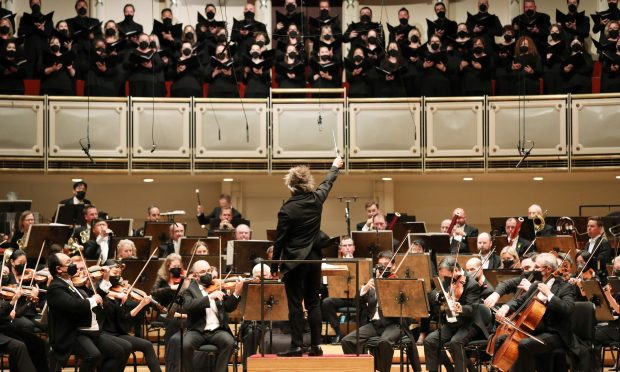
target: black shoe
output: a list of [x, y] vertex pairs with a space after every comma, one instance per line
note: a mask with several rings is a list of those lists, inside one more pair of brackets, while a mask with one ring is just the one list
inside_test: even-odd
[[343, 337], [343, 335], [339, 334], [332, 339], [331, 345], [340, 345]]
[[320, 346], [311, 346], [309, 352], [308, 351], [308, 356], [312, 357], [315, 356], [322, 356], [323, 354], [323, 352]]
[[281, 357], [300, 357], [303, 355], [301, 347], [298, 347], [294, 348], [290, 348], [289, 350], [282, 352], [277, 353], [278, 356]]

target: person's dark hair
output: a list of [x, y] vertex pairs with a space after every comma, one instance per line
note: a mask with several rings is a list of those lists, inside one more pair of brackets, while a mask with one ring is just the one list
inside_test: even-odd
[[10, 257], [11, 260], [14, 260], [22, 256], [24, 256], [26, 255], [24, 251], [20, 249], [18, 249], [13, 251]]
[[590, 216], [588, 219], [588, 221], [594, 221], [598, 227], [603, 227], [603, 221], [601, 217], [597, 216]]
[[105, 220], [100, 218], [96, 218], [91, 221], [91, 227], [94, 227], [97, 223], [101, 222], [105, 222]]
[[434, 6], [435, 11], [439, 5], [440, 6], [443, 8], [444, 12], [446, 8], [444, 3], [442, 2], [437, 2]]
[[231, 195], [223, 193], [219, 196], [218, 200], [224, 199], [229, 203], [231, 203]]
[[58, 253], [62, 253], [63, 251], [63, 247], [60, 245], [55, 243], [51, 245], [48, 250], [49, 254], [54, 255], [52, 254]]
[[377, 256], [377, 260], [382, 259], [380, 258], [384, 258], [391, 259], [392, 257], [392, 252], [388, 250], [386, 250], [379, 252], [379, 254]]
[[86, 204], [88, 205], [84, 205], [83, 212], [84, 215], [86, 215], [88, 210], [91, 209], [95, 208], [96, 210], [96, 206], [95, 206], [91, 204]]
[[78, 6], [79, 5], [77, 4], [84, 3], [88, 5], [87, 1], [85, 0], [76, 0], [74, 7], [76, 10]]
[[60, 275], [57, 271], [57, 267], [62, 266], [63, 266], [63, 263], [61, 262], [58, 254], [53, 254], [48, 257], [47, 262], [48, 267], [49, 271], [52, 276], [57, 277]]
[[172, 13], [172, 10], [169, 8], [164, 8], [161, 12], [162, 17], [165, 12], [169, 12]]
[[217, 10], [216, 6], [212, 3], [208, 3], [207, 5], [206, 3], [205, 9], [211, 7], [215, 8]]
[[123, 8], [123, 12], [129, 7], [131, 7], [134, 11], [135, 13], [135, 8], [133, 4], [129, 3], [127, 5], [126, 3], [124, 7]]
[[399, 12], [404, 11], [408, 14], [409, 14], [409, 12], [407, 8], [403, 7], [399, 9], [398, 13], [401, 13]]
[[365, 10], [365, 9], [371, 12], [370, 13], [372, 16], [372, 9], [370, 7], [366, 6], [365, 6], [360, 9], [360, 13], [361, 15], [361, 11]]
[[446, 269], [452, 271], [453, 271], [455, 266], [459, 269], [461, 268], [460, 264], [458, 263], [454, 257], [447, 257], [443, 259], [442, 259], [438, 265], [438, 269]]
[[77, 187], [82, 186], [84, 186], [84, 189], [87, 190], [88, 186], [86, 182], [82, 181], [78, 181], [73, 184], [73, 187], [74, 191]]
[[[365, 209], [367, 209], [373, 205], [376, 205], [378, 210], [379, 208], [379, 203], [373, 200], [365, 203]], [[364, 55], [365, 53], [364, 48], [359, 48], [362, 49], [364, 51]]]
[[424, 240], [421, 239], [417, 239], [413, 241], [414, 246], [415, 245], [418, 245], [424, 249], [425, 248], [425, 244]]

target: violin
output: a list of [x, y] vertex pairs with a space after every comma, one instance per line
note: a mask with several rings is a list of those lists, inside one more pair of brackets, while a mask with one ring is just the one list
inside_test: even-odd
[[[150, 297], [145, 292], [141, 290], [134, 287], [129, 293], [130, 286], [126, 281], [125, 283], [114, 286], [110, 288], [110, 292], [122, 294], [126, 295], [133, 300], [137, 302], [141, 302], [145, 297]], [[151, 302], [159, 311], [163, 313], [167, 312], [167, 308], [160, 304], [156, 300], [151, 297]]]
[[[36, 272], [35, 271], [35, 270], [30, 268], [26, 268], [23, 277], [23, 281], [30, 281], [34, 279], [34, 281], [39, 283], [43, 283], [48, 281], [48, 276], [41, 272], [42, 271]], [[21, 280], [22, 275], [20, 273], [15, 276], [18, 281]]]
[[232, 277], [234, 278], [218, 279], [213, 279], [212, 283], [209, 287], [205, 288], [205, 291], [210, 294], [211, 293], [218, 290], [225, 291], [230, 291], [235, 289], [237, 281], [248, 282], [258, 282], [260, 278], [254, 278]]
[[[13, 285], [2, 286], [0, 289], [0, 296], [4, 299], [9, 301], [13, 299], [15, 295], [18, 288], [18, 284], [11, 284]], [[39, 298], [32, 297], [32, 294], [35, 288], [30, 286], [21, 286], [21, 296], [30, 298], [35, 300]], [[39, 294], [43, 294], [47, 291], [43, 289], [38, 289]]]

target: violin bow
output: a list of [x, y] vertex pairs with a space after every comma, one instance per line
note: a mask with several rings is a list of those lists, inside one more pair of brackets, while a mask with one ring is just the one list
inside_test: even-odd
[[159, 248], [160, 247], [156, 247], [151, 254], [145, 263], [133, 282], [129, 288], [127, 292], [127, 297], [124, 298], [126, 299], [122, 301], [121, 306], [125, 304], [126, 300], [133, 289], [138, 280], [141, 276], [151, 260]]
[[[389, 263], [388, 264], [384, 269], [380, 276], [380, 278], [382, 278], [384, 274], [388, 269], [390, 264], [394, 260], [395, 260], [396, 255], [398, 254], [404, 243], [408, 239], [404, 239], [399, 246], [396, 251], [390, 259]], [[405, 255], [405, 256], [394, 272], [395, 273], [402, 264], [409, 251], [409, 249], [408, 249]]]
[[600, 239], [599, 242], [594, 248], [587, 261], [586, 261], [584, 266], [576, 277], [578, 279], [580, 279], [583, 273], [588, 266], [589, 262], [595, 257], [595, 254], [599, 247], [603, 239]]
[[482, 270], [484, 265], [490, 258], [494, 253], [496, 251], [496, 247], [494, 247], [490, 252], [481, 262], [482, 262], [480, 267], [472, 274], [470, 274], [468, 275], [472, 278], [476, 278], [476, 277], [480, 270]]
[[[96, 292], [96, 288], [94, 285], [94, 281], [93, 283], [92, 277], [88, 268], [88, 266], [81, 250], [79, 249], [77, 249], [81, 258], [84, 263], [85, 269], [87, 276], [88, 279], [91, 285], [91, 290], [92, 288], [93, 293], [98, 293]], [[104, 306], [102, 305], [101, 305], [99, 306]]]
[[[44, 247], [45, 243], [45, 240], [42, 244], [37, 260], [34, 267], [35, 275], [36, 273], [37, 268], [39, 265], [40, 261]], [[30, 284], [28, 285], [32, 286], [34, 281], [35, 276], [33, 273], [33, 276], [30, 281]]]

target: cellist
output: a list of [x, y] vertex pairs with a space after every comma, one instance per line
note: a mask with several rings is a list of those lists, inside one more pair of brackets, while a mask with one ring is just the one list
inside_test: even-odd
[[[578, 355], [577, 343], [571, 328], [571, 316], [574, 306], [574, 291], [572, 286], [559, 277], [551, 277], [558, 267], [556, 257], [548, 253], [538, 254], [535, 260], [534, 271], [534, 280], [528, 291], [524, 294], [502, 306], [496, 313], [496, 318], [499, 322], [510, 313], [516, 311], [528, 300], [534, 301], [534, 295], [546, 306], [546, 311], [538, 327], [531, 333], [545, 344], [542, 344], [531, 338], [523, 338], [518, 344], [518, 357], [510, 370], [514, 372], [523, 371], [546, 371], [551, 370], [550, 364], [553, 358], [548, 357], [550, 353], [556, 349], [564, 348]], [[497, 345], [501, 344], [505, 340], [500, 338]], [[499, 346], [494, 349], [498, 350]]]

